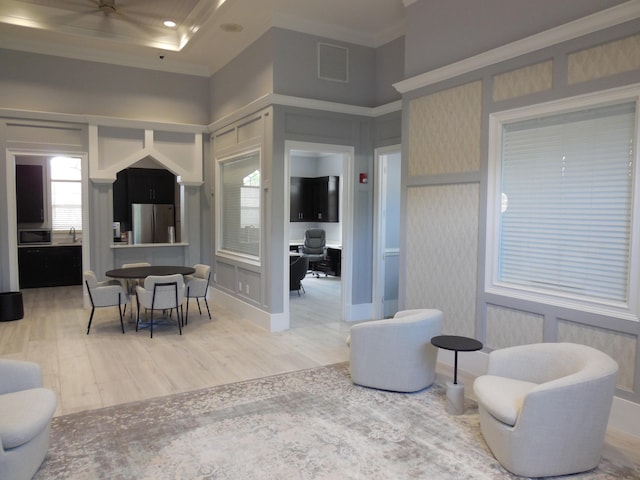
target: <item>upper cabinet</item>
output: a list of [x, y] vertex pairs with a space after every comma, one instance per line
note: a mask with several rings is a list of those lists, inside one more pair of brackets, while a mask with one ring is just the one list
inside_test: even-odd
[[164, 169], [142, 168], [129, 168], [119, 172], [113, 186], [113, 201], [114, 221], [124, 223], [124, 227], [128, 230], [131, 224], [131, 205], [135, 203], [160, 204], [175, 204], [176, 177], [170, 172]]
[[175, 199], [176, 178], [172, 173], [163, 169], [130, 168], [125, 171], [128, 172], [128, 198], [131, 203], [173, 204]]
[[36, 165], [16, 164], [16, 189], [17, 223], [40, 223], [44, 222], [44, 186], [43, 165]]
[[339, 222], [339, 176], [311, 177], [291, 177], [290, 184], [290, 222]]

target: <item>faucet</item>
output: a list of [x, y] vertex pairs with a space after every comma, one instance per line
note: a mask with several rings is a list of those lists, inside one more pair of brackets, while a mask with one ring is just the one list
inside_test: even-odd
[[75, 227], [72, 226], [69, 231], [69, 235], [72, 235], [72, 242], [75, 243], [76, 243], [77, 240], [76, 235], [76, 231]]

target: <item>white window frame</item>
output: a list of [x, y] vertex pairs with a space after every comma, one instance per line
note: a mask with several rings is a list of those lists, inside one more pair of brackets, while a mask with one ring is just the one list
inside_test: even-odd
[[51, 161], [55, 158], [63, 158], [65, 157], [77, 159], [81, 162], [81, 157], [70, 155], [56, 155], [47, 158], [47, 162], [46, 171], [48, 172], [47, 177], [49, 185], [48, 189], [50, 210], [50, 220], [52, 232], [59, 233], [67, 233], [74, 227], [70, 226], [63, 228], [56, 228], [54, 224], [54, 213], [56, 204], [54, 202], [54, 190], [53, 183], [61, 183], [75, 184], [80, 186], [81, 192], [80, 191], [81, 201], [79, 205], [80, 215], [80, 228], [76, 228], [76, 234], [81, 235], [83, 227], [82, 216], [82, 174], [80, 180], [58, 179], [53, 179], [53, 175]]
[[[569, 98], [491, 114], [489, 120], [486, 247], [484, 289], [486, 293], [608, 316], [635, 321], [639, 321], [640, 252], [640, 194], [638, 140], [640, 136], [640, 83], [631, 86]], [[505, 124], [603, 106], [631, 102], [636, 102], [632, 189], [630, 251], [626, 302], [609, 301], [562, 293], [554, 293], [540, 289], [498, 282], [499, 239], [501, 200], [502, 135]]]
[[[244, 149], [239, 150], [227, 155], [215, 159], [216, 181], [216, 196], [217, 200], [215, 204], [216, 246], [216, 255], [227, 258], [241, 261], [252, 265], [261, 266], [262, 248], [263, 214], [262, 193], [262, 176], [263, 178], [261, 149], [258, 145]], [[223, 217], [222, 213], [224, 206], [222, 176], [222, 166], [226, 163], [235, 161], [253, 154], [258, 154], [258, 167], [260, 174], [261, 183], [260, 190], [260, 234], [258, 238], [258, 254], [257, 256], [226, 249], [222, 247], [223, 243]]]

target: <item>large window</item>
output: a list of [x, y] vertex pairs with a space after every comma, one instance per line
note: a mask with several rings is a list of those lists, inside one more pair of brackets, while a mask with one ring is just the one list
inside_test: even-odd
[[490, 183], [494, 200], [489, 216], [494, 228], [489, 233], [489, 291], [588, 309], [596, 307], [634, 313], [638, 275], [634, 270], [633, 228], [636, 149], [636, 99], [597, 104], [578, 109], [573, 105], [570, 111], [557, 111], [517, 117], [491, 123], [494, 130], [493, 167], [496, 174]]
[[223, 160], [219, 162], [219, 185], [220, 191], [218, 208], [220, 236], [220, 249], [227, 252], [251, 257], [258, 259], [260, 255], [260, 211], [260, 159], [258, 150]]
[[62, 231], [69, 232], [72, 228], [78, 231], [82, 230], [82, 195], [81, 172], [81, 159], [73, 157], [52, 157], [50, 161], [51, 195], [52, 215], [52, 229], [55, 231]]

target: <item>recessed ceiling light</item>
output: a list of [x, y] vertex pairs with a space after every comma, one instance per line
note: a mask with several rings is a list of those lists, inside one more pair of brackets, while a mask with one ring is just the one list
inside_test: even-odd
[[242, 31], [243, 30], [243, 26], [239, 24], [233, 23], [227, 23], [220, 25], [220, 27], [223, 31], [230, 33], [237, 33]]
[[165, 27], [172, 28], [176, 27], [176, 23], [174, 21], [170, 20], [166, 20], [163, 23]]

